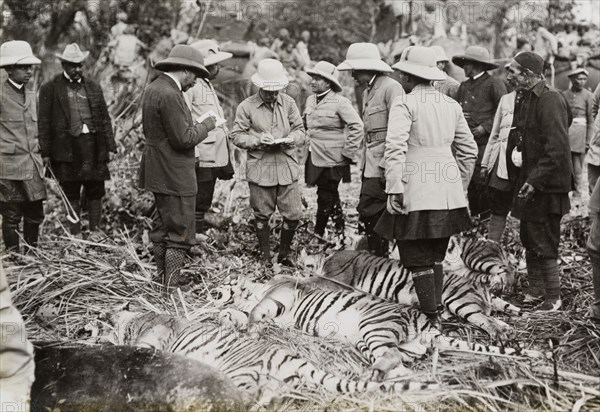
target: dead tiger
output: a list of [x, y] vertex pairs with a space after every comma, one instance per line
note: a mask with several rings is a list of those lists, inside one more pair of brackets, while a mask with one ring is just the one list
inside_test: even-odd
[[303, 332], [317, 336], [333, 338], [353, 344], [371, 361], [374, 376], [402, 376], [411, 372], [402, 363], [425, 354], [428, 347], [434, 344], [440, 349], [465, 350], [488, 354], [524, 355], [530, 357], [539, 357], [543, 354], [537, 351], [515, 348], [505, 348], [468, 342], [443, 336], [440, 331], [433, 326], [429, 319], [416, 308], [402, 305], [360, 292], [344, 290], [344, 285], [334, 284], [331, 291], [324, 280], [315, 285], [311, 280], [286, 276], [278, 276], [268, 283], [271, 285], [260, 302], [254, 307], [249, 316], [249, 322], [255, 329], [260, 322], [273, 321], [280, 325], [292, 325]]
[[[446, 257], [443, 263], [445, 273], [442, 300], [446, 310], [442, 316], [447, 318], [453, 315], [484, 330], [493, 338], [505, 338], [511, 329], [508, 324], [491, 316], [492, 312], [502, 312], [517, 315], [521, 309], [492, 294], [501, 292], [513, 284], [514, 274], [505, 252], [496, 242], [480, 239], [460, 237], [451, 237]], [[418, 300], [410, 272], [398, 260], [378, 257], [363, 251], [337, 251], [324, 260], [319, 274], [323, 276], [386, 300], [406, 305], [418, 306]]]
[[113, 317], [114, 333], [108, 340], [117, 344], [147, 347], [185, 355], [214, 367], [227, 375], [234, 384], [254, 398], [261, 405], [269, 404], [281, 391], [281, 382], [296, 387], [300, 381], [321, 387], [333, 393], [355, 393], [377, 391], [398, 393], [407, 391], [439, 389], [439, 385], [434, 383], [407, 382], [378, 382], [346, 379], [337, 377], [324, 371], [284, 346], [262, 339], [253, 339], [249, 335], [220, 327], [211, 323], [190, 321], [170, 315], [148, 313], [144, 314], [124, 311]]

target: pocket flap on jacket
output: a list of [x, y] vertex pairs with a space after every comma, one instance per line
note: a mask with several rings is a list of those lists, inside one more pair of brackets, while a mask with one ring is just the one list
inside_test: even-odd
[[334, 148], [343, 147], [345, 146], [345, 142], [343, 141], [333, 141], [331, 142], [324, 142], [324, 146], [330, 148]]
[[256, 159], [261, 159], [264, 155], [265, 151], [261, 150], [248, 150], [247, 152], [249, 157]]
[[377, 105], [367, 109], [366, 112], [367, 114], [371, 114], [387, 110], [387, 107], [384, 105]]
[[1, 153], [10, 154], [14, 154], [16, 149], [16, 147], [14, 143], [2, 142], [0, 140], [0, 151]]

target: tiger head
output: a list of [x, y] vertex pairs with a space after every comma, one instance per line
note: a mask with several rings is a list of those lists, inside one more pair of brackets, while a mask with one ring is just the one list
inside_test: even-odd
[[514, 271], [507, 253], [504, 250], [497, 242], [482, 238], [455, 235], [451, 237], [443, 264], [446, 271], [459, 271], [468, 269], [491, 275], [497, 280], [493, 282], [492, 289], [496, 291], [504, 290], [511, 287], [514, 282]]
[[274, 278], [266, 284], [269, 286], [260, 302], [251, 310], [248, 321], [251, 327], [256, 325], [257, 323], [271, 320], [280, 319], [285, 315], [290, 313], [299, 296], [300, 291], [298, 281], [292, 277], [280, 275]]

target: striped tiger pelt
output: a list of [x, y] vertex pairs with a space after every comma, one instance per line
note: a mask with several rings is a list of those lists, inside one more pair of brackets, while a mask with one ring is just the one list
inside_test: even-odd
[[278, 276], [270, 282], [271, 286], [261, 301], [250, 313], [249, 321], [252, 329], [262, 322], [273, 321], [281, 325], [291, 325], [308, 334], [335, 339], [353, 344], [371, 361], [372, 369], [375, 376], [398, 376], [410, 373], [403, 363], [425, 354], [428, 346], [434, 344], [441, 349], [466, 350], [489, 354], [514, 354], [535, 357], [539, 357], [542, 353], [516, 348], [503, 348], [475, 343], [469, 343], [463, 340], [447, 338], [433, 325], [427, 317], [414, 307], [404, 306], [361, 292], [341, 290], [333, 291], [324, 289], [320, 283], [317, 287], [307, 282], [286, 276]]
[[191, 357], [223, 372], [241, 389], [257, 400], [259, 404], [264, 405], [269, 403], [281, 393], [281, 382], [296, 387], [300, 381], [321, 387], [331, 392], [346, 393], [355, 393], [373, 391], [396, 392], [437, 389], [439, 385], [430, 383], [408, 382], [377, 382], [345, 379], [337, 377], [324, 371], [284, 346], [262, 339], [253, 339], [249, 335], [222, 328], [210, 323], [189, 321], [169, 315], [155, 314], [151, 313], [119, 312], [114, 318], [115, 333], [111, 340], [115, 344], [149, 347]]
[[[513, 272], [505, 254], [497, 243], [481, 239], [464, 239], [453, 237], [450, 242], [447, 255], [443, 264], [445, 273], [442, 300], [445, 307], [444, 317], [455, 316], [481, 328], [494, 338], [505, 338], [511, 328], [504, 322], [491, 316], [493, 311], [512, 313], [520, 313], [518, 308], [492, 294], [492, 290], [498, 291], [510, 284]], [[337, 251], [324, 261], [322, 272], [322, 276], [390, 301], [412, 306], [418, 306], [418, 300], [410, 272], [399, 261], [375, 256], [363, 251]]]

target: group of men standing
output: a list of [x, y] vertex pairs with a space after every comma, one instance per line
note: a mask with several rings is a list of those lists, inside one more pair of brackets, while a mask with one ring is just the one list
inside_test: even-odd
[[39, 92], [39, 112], [36, 91], [27, 89], [27, 85], [33, 73], [33, 66], [42, 62], [33, 55], [30, 45], [23, 41], [9, 41], [0, 45], [0, 66], [6, 70], [8, 78], [2, 85], [2, 97], [0, 104], [2, 138], [1, 143], [2, 163], [0, 167], [0, 206], [3, 240], [7, 250], [19, 250], [20, 243], [19, 224], [23, 219], [23, 239], [29, 246], [36, 246], [39, 234], [39, 226], [44, 221], [43, 201], [46, 197], [46, 190], [43, 178], [47, 173], [56, 178], [75, 214], [69, 226], [70, 233], [79, 237], [81, 233], [80, 216], [82, 200], [86, 200], [89, 224], [88, 229], [92, 233], [98, 230], [102, 214], [101, 200], [105, 193], [105, 180], [111, 179], [108, 168], [111, 152], [116, 152], [113, 130], [102, 90], [96, 82], [83, 76], [82, 67], [89, 54], [80, 50], [76, 42], [65, 47], [64, 52], [56, 54], [62, 65], [63, 72], [42, 86]]
[[[325, 110], [332, 118], [313, 123], [311, 113], [300, 113], [294, 101], [283, 92], [289, 81], [281, 62], [273, 59], [262, 59], [252, 80], [258, 91], [238, 105], [233, 131], [224, 126], [223, 111], [210, 80], [218, 76], [219, 63], [231, 57], [210, 40], [175, 46], [167, 58], [155, 64], [162, 73], [145, 90], [142, 105], [146, 144], [140, 171], [140, 185], [154, 194], [157, 216], [151, 235], [159, 278], [168, 287], [188, 284], [181, 271], [196, 234], [205, 230], [204, 215], [211, 205], [216, 179], [232, 179], [230, 143], [247, 150], [246, 172], [260, 253], [265, 263], [271, 260], [269, 219], [277, 208], [284, 219], [277, 262], [291, 266], [290, 247], [302, 213], [296, 147], [305, 143], [305, 128], [315, 124], [311, 140], [328, 128], [327, 122], [354, 130], [362, 121], [364, 136], [360, 162], [362, 185], [357, 207], [371, 253], [386, 257], [390, 240], [396, 240], [403, 263], [412, 272], [425, 312], [436, 313], [439, 302], [426, 303], [443, 275], [441, 266], [450, 236], [471, 226], [469, 216], [491, 209], [490, 238], [500, 241], [508, 210], [521, 219], [521, 240], [526, 248], [531, 300], [543, 299], [540, 310], [557, 310], [561, 305], [557, 261], [561, 217], [568, 212], [573, 165], [569, 143], [570, 109], [565, 97], [548, 86], [543, 77], [544, 59], [534, 52], [520, 52], [506, 67], [512, 93], [506, 94], [506, 85], [486, 72], [496, 67], [485, 48], [473, 46], [451, 60], [464, 69], [468, 79], [457, 86], [443, 71], [448, 59], [442, 49], [408, 46], [392, 69], [383, 61], [375, 44], [357, 42], [349, 47], [345, 61], [336, 68], [326, 61], [310, 72], [316, 85], [313, 105], [319, 105], [332, 90], [340, 91], [336, 71], [351, 71], [353, 79], [364, 87], [359, 118]], [[27, 42], [3, 43], [1, 64], [9, 74], [2, 103], [2, 126], [11, 138], [3, 139], [2, 192], [3, 236], [8, 247], [18, 246], [17, 226], [24, 215], [24, 240], [35, 246], [45, 192], [42, 178], [44, 165], [51, 168], [78, 215], [82, 187], [87, 200], [90, 231], [98, 228], [110, 153], [116, 150], [111, 124], [100, 86], [82, 76], [82, 63], [89, 55], [71, 43], [59, 57], [65, 71], [40, 89], [40, 127], [33, 96], [24, 90], [34, 64], [39, 64]], [[329, 157], [328, 150], [353, 155], [357, 150], [339, 150], [345, 143], [323, 142], [315, 155]], [[342, 166], [359, 160], [342, 156]], [[574, 88], [577, 83], [581, 71], [572, 73]], [[82, 228], [73, 223], [70, 230], [76, 235]], [[398, 81], [389, 75], [396, 69]], [[39, 150], [35, 137], [39, 131]]]

